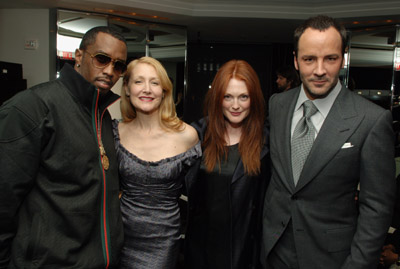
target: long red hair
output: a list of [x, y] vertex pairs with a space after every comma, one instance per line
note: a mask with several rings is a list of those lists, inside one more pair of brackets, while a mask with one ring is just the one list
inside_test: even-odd
[[258, 77], [255, 71], [246, 61], [240, 60], [230, 60], [220, 68], [215, 77], [210, 88], [207, 93], [205, 99], [204, 113], [207, 120], [207, 127], [203, 143], [203, 149], [204, 161], [207, 171], [211, 171], [225, 159], [227, 155], [225, 136], [226, 131], [225, 120], [222, 109], [222, 103], [229, 81], [233, 78], [244, 81], [247, 87], [250, 99], [250, 111], [248, 116], [243, 120], [241, 137], [239, 143], [239, 150], [246, 174], [255, 175], [260, 173], [260, 155], [264, 140], [263, 129], [265, 117], [265, 102]]

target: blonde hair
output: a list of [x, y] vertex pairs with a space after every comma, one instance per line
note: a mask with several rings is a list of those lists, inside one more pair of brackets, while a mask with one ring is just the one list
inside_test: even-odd
[[125, 87], [128, 87], [131, 76], [136, 65], [140, 63], [148, 64], [155, 68], [158, 77], [159, 77], [163, 91], [164, 96], [161, 102], [159, 109], [159, 117], [162, 127], [168, 130], [180, 131], [183, 127], [183, 122], [177, 117], [173, 97], [173, 87], [171, 82], [165, 69], [159, 61], [151, 57], [142, 57], [133, 61], [128, 64], [127, 69], [123, 78], [123, 85], [121, 89], [121, 113], [123, 122], [130, 122], [136, 118], [136, 112], [135, 107], [131, 104], [130, 100], [125, 91]]

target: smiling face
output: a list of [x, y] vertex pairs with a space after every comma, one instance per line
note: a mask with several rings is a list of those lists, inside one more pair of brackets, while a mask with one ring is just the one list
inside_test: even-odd
[[160, 78], [159, 78], [155, 68], [152, 65], [144, 63], [138, 63], [131, 71], [131, 75], [128, 83], [124, 86], [131, 103], [135, 109], [137, 113], [140, 112], [147, 114], [155, 113], [160, 107], [163, 97], [163, 90], [161, 84]]
[[81, 74], [85, 79], [96, 86], [103, 94], [108, 92], [114, 85], [120, 77], [120, 74], [114, 71], [113, 64], [109, 64], [103, 68], [99, 68], [94, 65], [91, 55], [95, 55], [99, 53], [107, 55], [115, 60], [126, 61], [127, 49], [125, 43], [109, 34], [101, 32], [99, 32], [96, 37], [96, 42], [87, 46], [86, 50], [81, 50], [77, 49], [75, 53], [75, 58], [76, 62], [79, 66], [75, 65], [75, 70]]
[[249, 115], [250, 111], [250, 99], [248, 90], [246, 85], [244, 81], [233, 78], [229, 81], [223, 100], [222, 105], [222, 110], [226, 121], [233, 126], [240, 126], [245, 118]]
[[336, 85], [338, 81], [340, 69], [343, 67], [342, 42], [340, 34], [333, 26], [324, 31], [320, 31], [312, 28], [307, 28], [301, 36], [298, 43], [298, 53], [294, 60], [296, 69], [299, 70], [300, 75], [307, 97], [312, 100], [326, 97]]

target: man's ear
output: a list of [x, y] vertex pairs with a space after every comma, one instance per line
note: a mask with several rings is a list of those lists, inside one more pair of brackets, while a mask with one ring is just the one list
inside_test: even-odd
[[299, 71], [298, 67], [297, 60], [296, 52], [294, 51], [293, 51], [294, 61], [294, 65], [297, 71], [298, 69]]
[[75, 52], [75, 64], [74, 68], [78, 71], [78, 69], [81, 65], [82, 61], [83, 51], [78, 49], [76, 49]]
[[297, 58], [294, 54], [294, 65], [297, 71], [298, 69], [299, 71], [298, 65]]

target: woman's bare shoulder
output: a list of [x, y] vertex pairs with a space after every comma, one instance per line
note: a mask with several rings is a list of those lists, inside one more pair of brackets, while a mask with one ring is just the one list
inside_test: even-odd
[[186, 144], [188, 148], [190, 148], [197, 144], [199, 140], [197, 131], [191, 126], [189, 124], [183, 123], [184, 124], [184, 128], [180, 134], [182, 141]]

